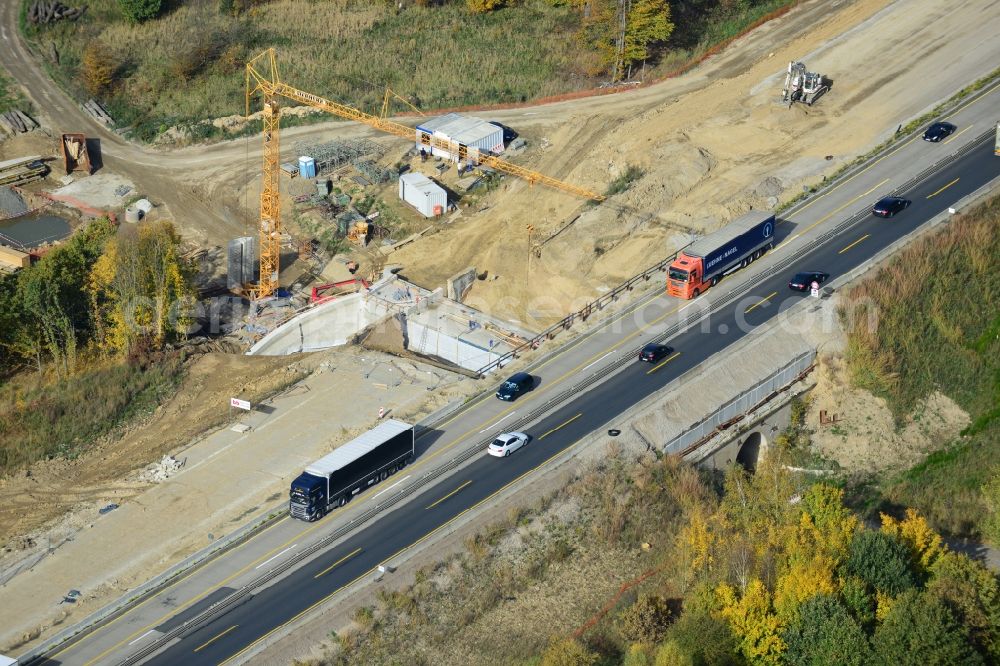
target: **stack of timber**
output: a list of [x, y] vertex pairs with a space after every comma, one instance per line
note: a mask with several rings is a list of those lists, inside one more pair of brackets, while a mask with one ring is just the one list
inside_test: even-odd
[[35, 0], [29, 7], [27, 15], [28, 20], [33, 24], [44, 24], [65, 19], [74, 21], [81, 17], [86, 11], [88, 7], [87, 5], [72, 8], [68, 7], [57, 0]]
[[67, 176], [75, 171], [83, 171], [89, 175], [92, 173], [91, 165], [87, 151], [85, 135], [78, 133], [64, 133], [61, 137], [61, 146]]
[[19, 185], [39, 179], [46, 175], [48, 168], [42, 160], [42, 156], [30, 156], [32, 157], [18, 158], [0, 162], [0, 185]]
[[0, 123], [10, 134], [16, 134], [29, 132], [38, 127], [38, 123], [19, 110], [14, 110], [0, 114]]
[[95, 99], [91, 99], [83, 104], [83, 109], [99, 122], [109, 127], [113, 126], [114, 122], [112, 118], [102, 106]]

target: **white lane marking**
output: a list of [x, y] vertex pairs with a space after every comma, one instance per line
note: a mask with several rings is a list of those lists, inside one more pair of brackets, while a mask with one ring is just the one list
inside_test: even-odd
[[259, 569], [274, 560], [283, 555], [297, 546], [297, 544], [293, 544], [293, 545], [289, 547], [277, 554], [267, 560], [254, 568]]
[[135, 644], [136, 643], [137, 643], [156, 631], [155, 629], [151, 629], [145, 633], [141, 636], [129, 643], [130, 646]]
[[610, 352], [602, 356], [590, 364], [589, 364], [582, 369], [581, 372], [598, 363], [605, 358], [615, 352]]
[[401, 479], [391, 486], [381, 491], [375, 495], [372, 499], [376, 498], [382, 494], [391, 490], [409, 478], [411, 477], [408, 475], [402, 479]]
[[502, 418], [489, 426], [478, 432], [481, 434], [493, 428], [503, 421], [512, 416], [517, 412], [515, 411]]

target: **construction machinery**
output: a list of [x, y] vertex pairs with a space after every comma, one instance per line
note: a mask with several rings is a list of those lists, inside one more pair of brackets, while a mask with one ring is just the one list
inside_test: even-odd
[[246, 63], [246, 116], [250, 115], [250, 99], [259, 92], [263, 98], [263, 179], [261, 192], [259, 229], [260, 279], [257, 284], [248, 286], [247, 292], [253, 300], [269, 297], [277, 290], [282, 226], [280, 216], [279, 182], [280, 172], [280, 156], [279, 133], [280, 105], [278, 99], [282, 97], [351, 120], [361, 122], [379, 130], [413, 141], [418, 141], [423, 146], [436, 147], [453, 155], [459, 160], [486, 165], [496, 171], [523, 178], [531, 184], [538, 183], [599, 202], [606, 198], [602, 195], [511, 163], [473, 148], [423, 132], [417, 133], [414, 128], [341, 104], [295, 88], [281, 81], [278, 70], [275, 49], [270, 48]]
[[782, 101], [790, 105], [794, 102], [800, 102], [810, 106], [821, 96], [830, 89], [830, 81], [820, 73], [808, 72], [804, 63], [794, 61], [789, 63], [782, 95]]

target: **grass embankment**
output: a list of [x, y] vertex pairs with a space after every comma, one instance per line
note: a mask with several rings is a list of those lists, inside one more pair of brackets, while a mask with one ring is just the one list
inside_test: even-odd
[[[378, 114], [386, 86], [423, 109], [514, 103], [591, 88], [607, 79], [597, 58], [580, 40], [581, 14], [564, 3], [529, 0], [486, 14], [471, 14], [463, 0], [446, 0], [438, 6], [419, 7], [411, 4], [397, 14], [394, 2], [376, 2], [279, 0], [259, 3], [238, 17], [222, 10], [219, 1], [172, 2], [159, 18], [135, 26], [124, 21], [116, 0], [92, 0], [82, 20], [35, 27], [22, 19], [22, 32], [38, 46], [50, 74], [77, 99], [98, 96], [121, 127], [131, 127], [136, 137], [148, 140], [172, 126], [189, 126], [205, 119], [244, 113], [244, 62], [270, 46], [278, 47], [282, 79], [295, 87]], [[646, 80], [676, 71], [780, 8], [796, 4], [796, 0], [772, 0], [760, 3], [735, 3], [724, 0], [708, 0], [674, 7], [674, 35], [640, 71]], [[92, 61], [100, 63], [90, 77], [104, 90], [87, 90], [84, 63], [90, 48]], [[222, 131], [201, 125], [193, 133], [195, 138], [207, 138]]]
[[10, 78], [6, 70], [0, 69], [0, 113], [17, 110], [30, 115], [33, 111], [33, 107], [17, 86]]
[[889, 502], [920, 508], [939, 529], [958, 535], [978, 535], [986, 511], [979, 491], [1000, 460], [1000, 196], [969, 212], [954, 218], [942, 231], [915, 242], [882, 270], [845, 294], [848, 310], [874, 308], [879, 322], [874, 330], [865, 325], [866, 316], [856, 316], [848, 331], [848, 362], [854, 383], [885, 399], [897, 418], [921, 419], [921, 402], [936, 390], [955, 400], [971, 417], [972, 423], [959, 440], [902, 475], [878, 484]]
[[152, 413], [163, 400], [172, 395], [183, 376], [184, 356], [179, 353], [169, 353], [148, 361], [107, 361], [91, 369], [83, 370], [63, 380], [27, 373], [20, 374], [0, 386], [0, 476], [39, 460], [56, 457], [73, 458], [85, 452], [104, 437], [113, 434], [116, 430]]

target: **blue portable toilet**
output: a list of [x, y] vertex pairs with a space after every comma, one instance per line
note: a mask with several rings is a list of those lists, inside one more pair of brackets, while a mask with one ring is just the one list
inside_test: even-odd
[[313, 158], [306, 156], [299, 156], [299, 167], [300, 175], [306, 178], [313, 178], [317, 175], [315, 161]]

